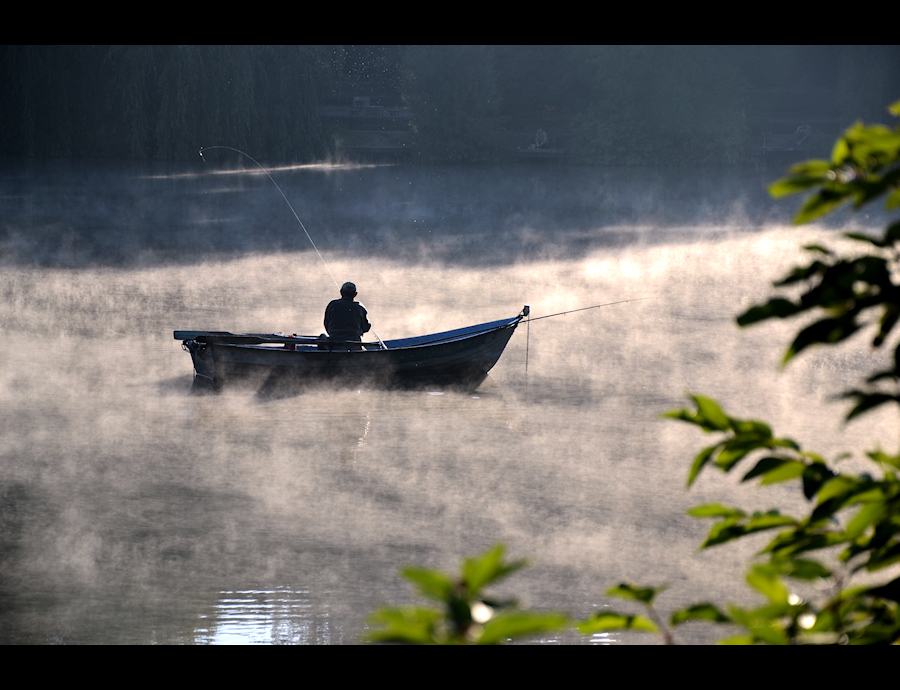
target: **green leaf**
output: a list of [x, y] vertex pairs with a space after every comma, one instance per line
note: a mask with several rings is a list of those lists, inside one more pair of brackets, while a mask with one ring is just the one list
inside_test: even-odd
[[851, 398], [855, 398], [859, 401], [847, 414], [846, 419], [849, 421], [884, 404], [894, 402], [900, 403], [900, 396], [883, 393], [869, 393], [859, 390], [852, 390], [844, 393], [842, 397]]
[[766, 512], [755, 512], [751, 517], [746, 526], [748, 533], [765, 530], [790, 525], [794, 525], [798, 524], [797, 520], [787, 515], [783, 515], [778, 511], [773, 509]]
[[767, 448], [771, 439], [767, 437], [754, 434], [739, 434], [724, 443], [721, 450], [715, 460], [715, 464], [725, 472], [729, 471], [746, 456], [754, 451]]
[[471, 596], [475, 596], [483, 588], [492, 583], [497, 581], [522, 568], [527, 566], [527, 561], [521, 560], [510, 563], [504, 563], [503, 558], [506, 549], [501, 543], [490, 549], [480, 556], [465, 559], [463, 565], [463, 577]]
[[742, 482], [761, 476], [763, 485], [787, 481], [802, 476], [807, 464], [796, 460], [772, 456], [761, 458], [754, 468], [744, 475]]
[[889, 455], [880, 450], [877, 450], [872, 452], [867, 453], [868, 457], [877, 463], [885, 464], [900, 470], [900, 455]]
[[710, 459], [715, 451], [719, 448], [720, 444], [717, 444], [703, 449], [695, 458], [688, 476], [687, 485], [688, 489], [691, 486], [700, 472]]
[[701, 550], [725, 543], [754, 533], [788, 525], [797, 525], [796, 520], [788, 516], [781, 515], [778, 511], [774, 510], [765, 513], [754, 513], [746, 523], [740, 523], [736, 518], [727, 518], [721, 522], [715, 524], [711, 529], [707, 538], [701, 546]]
[[850, 148], [845, 138], [841, 137], [835, 143], [832, 151], [831, 162], [836, 166], [842, 166], [850, 154]]
[[[815, 260], [806, 266], [795, 267], [789, 274], [780, 280], [774, 283], [774, 287], [784, 287], [811, 280], [815, 278], [820, 278], [830, 269], [830, 265], [819, 260]], [[811, 306], [804, 301], [795, 306], [798, 313], [809, 308]], [[792, 316], [785, 307], [785, 312], [784, 316]], [[773, 298], [775, 300], [784, 298]]]
[[369, 622], [382, 627], [367, 634], [366, 639], [372, 642], [386, 642], [421, 645], [438, 643], [438, 638], [436, 634], [436, 627], [441, 617], [440, 612], [415, 606], [395, 608], [382, 608], [369, 616]]
[[770, 564], [778, 570], [781, 574], [798, 579], [811, 580], [831, 577], [832, 572], [820, 563], [811, 559], [789, 558], [788, 559], [771, 561]]
[[515, 611], [496, 616], [486, 623], [481, 634], [476, 641], [480, 645], [498, 644], [508, 639], [513, 639], [557, 630], [567, 625], [569, 620], [565, 615], [556, 613], [535, 613], [524, 611]]
[[785, 559], [792, 558], [801, 553], [829, 548], [842, 543], [846, 541], [842, 532], [811, 532], [799, 528], [782, 532], [763, 549], [763, 553], [771, 553], [775, 559]]
[[783, 358], [783, 363], [786, 364], [799, 353], [814, 344], [833, 344], [844, 340], [852, 335], [860, 328], [854, 321], [853, 315], [836, 318], [824, 318], [801, 330], [794, 340]]
[[652, 587], [642, 587], [629, 583], [621, 583], [607, 591], [607, 596], [612, 596], [639, 601], [645, 604], [650, 605], [658, 594], [665, 590], [666, 586]]
[[771, 645], [786, 645], [790, 643], [790, 639], [787, 634], [776, 625], [762, 625], [751, 628], [753, 634], [756, 639]]
[[702, 550], [740, 538], [747, 534], [744, 525], [738, 524], [736, 520], [732, 518], [715, 524], [711, 528], [706, 540], [701, 544], [700, 549]]
[[829, 174], [832, 169], [832, 165], [830, 161], [819, 159], [812, 159], [795, 163], [790, 166], [789, 171], [795, 178], [809, 178], [821, 181], [825, 181], [829, 179]]
[[739, 509], [728, 507], [718, 503], [706, 504], [694, 507], [687, 511], [687, 514], [699, 518], [722, 517], [733, 517], [738, 518], [745, 517], [746, 513]]
[[851, 520], [848, 524], [845, 531], [848, 539], [856, 539], [870, 526], [874, 523], [882, 519], [887, 513], [887, 507], [883, 500], [864, 504], [855, 516]]
[[753, 306], [742, 314], [737, 317], [737, 324], [743, 327], [769, 319], [774, 318], [788, 318], [795, 315], [805, 308], [785, 298], [772, 298], [764, 304]]
[[861, 233], [847, 232], [849, 233], [844, 233], [844, 237], [857, 241], [864, 242], [879, 247], [883, 247], [888, 246], [889, 243], [885, 243], [883, 239], [871, 236]]
[[889, 194], [885, 204], [886, 210], [894, 210], [900, 207], [900, 188], [894, 190]]
[[730, 429], [730, 421], [728, 417], [722, 410], [720, 406], [712, 399], [704, 396], [692, 395], [692, 398], [697, 406], [697, 416], [701, 419], [705, 421], [709, 430], [726, 431]]
[[[790, 611], [790, 607], [786, 602], [786, 594], [784, 603], [771, 605], [751, 610], [746, 610], [733, 606], [729, 606], [729, 612], [733, 621], [747, 629], [751, 635], [751, 644], [761, 642], [772, 644], [787, 644], [790, 640], [781, 628], [778, 619]], [[745, 637], [732, 638], [740, 641], [730, 643], [747, 644]]]
[[818, 506], [826, 502], [835, 498], [841, 498], [846, 496], [859, 489], [862, 484], [860, 480], [852, 476], [843, 474], [839, 474], [834, 476], [826, 481], [818, 491]]
[[737, 434], [760, 437], [766, 439], [767, 441], [772, 440], [772, 431], [770, 426], [766, 423], [754, 420], [738, 420], [730, 417], [731, 425]]
[[[873, 342], [873, 346], [878, 347], [882, 345], [889, 334], [900, 318], [900, 305], [896, 301], [890, 304], [886, 304], [879, 322], [879, 330]], [[894, 373], [897, 373], [895, 368]]]
[[831, 165], [828, 161], [820, 160], [812, 160], [794, 164], [789, 171], [790, 175], [775, 181], [768, 186], [769, 193], [774, 199], [800, 192], [817, 186], [828, 180], [828, 174], [831, 169]]
[[717, 641], [716, 645], [752, 645], [756, 644], [756, 638], [752, 635], [740, 635], [736, 636], [731, 636]]
[[732, 619], [711, 603], [702, 603], [674, 612], [671, 617], [671, 623], [673, 627], [691, 620], [700, 620], [721, 623], [729, 623]]
[[849, 189], [830, 189], [824, 188], [818, 193], [813, 195], [807, 199], [794, 219], [795, 224], [803, 224], [811, 222], [820, 218], [834, 211], [846, 202], [850, 198], [850, 193]]
[[900, 222], [894, 222], [886, 228], [884, 239], [885, 245], [888, 246], [892, 245], [900, 240]]
[[449, 597], [453, 589], [454, 585], [450, 578], [440, 571], [415, 567], [408, 567], [401, 570], [402, 576], [417, 586], [418, 591], [424, 596], [428, 598], [443, 602]]
[[577, 625], [578, 630], [584, 634], [588, 635], [616, 630], [633, 630], [654, 633], [660, 632], [658, 626], [651, 620], [645, 616], [619, 614], [611, 611], [593, 615]]
[[821, 486], [835, 476], [833, 472], [822, 462], [814, 462], [804, 467], [802, 473], [803, 491], [806, 498], [810, 500], [819, 490]]
[[900, 544], [896, 544], [888, 549], [878, 549], [871, 553], [869, 560], [864, 564], [864, 568], [871, 573], [900, 563]]

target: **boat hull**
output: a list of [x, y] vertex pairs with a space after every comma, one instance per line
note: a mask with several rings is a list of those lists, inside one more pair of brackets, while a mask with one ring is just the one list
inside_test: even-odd
[[299, 345], [292, 349], [282, 347], [213, 342], [185, 341], [185, 347], [191, 352], [195, 371], [194, 387], [198, 390], [215, 390], [234, 385], [257, 386], [262, 394], [274, 394], [304, 386], [356, 386], [363, 385], [386, 388], [411, 388], [434, 387], [473, 390], [479, 386], [499, 359], [522, 317], [518, 317], [427, 336], [386, 342], [384, 348], [353, 351], [320, 349], [316, 346]]

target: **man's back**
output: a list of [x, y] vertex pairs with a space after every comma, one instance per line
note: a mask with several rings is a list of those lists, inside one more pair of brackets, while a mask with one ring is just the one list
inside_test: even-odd
[[371, 326], [367, 318], [367, 311], [362, 305], [350, 298], [343, 297], [332, 301], [328, 304], [325, 312], [324, 325], [327, 333], [332, 340], [361, 340], [362, 334], [368, 332]]

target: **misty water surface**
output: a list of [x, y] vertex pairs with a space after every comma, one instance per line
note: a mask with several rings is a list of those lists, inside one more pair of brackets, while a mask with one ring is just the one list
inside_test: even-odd
[[[540, 168], [429, 169], [386, 166], [315, 166], [271, 171], [322, 253], [323, 263], [273, 184], [245, 161], [209, 155], [206, 164], [164, 166], [87, 162], [3, 162], [0, 195], [0, 641], [41, 643], [358, 643], [375, 607], [415, 600], [397, 569], [412, 563], [455, 570], [461, 557], [504, 541], [512, 557], [529, 557], [534, 564], [495, 590], [520, 597], [524, 605], [585, 616], [612, 603], [603, 593], [620, 580], [670, 585], [659, 606], [666, 611], [701, 600], [748, 602], [754, 599], [743, 581], [744, 561], [757, 543], [697, 553], [708, 525], [684, 515], [689, 506], [717, 500], [749, 508], [799, 508], [791, 487], [760, 490], [711, 473], [685, 492], [689, 461], [706, 440], [686, 426], [658, 419], [661, 412], [681, 405], [687, 390], [715, 396], [734, 414], [760, 418], [826, 456], [894, 439], [894, 421], [877, 415], [844, 428], [831, 397], [873, 367], [863, 342], [805, 357], [781, 373], [777, 366], [792, 325], [773, 324], [738, 332], [733, 316], [763, 296], [811, 238], [833, 240], [833, 229], [788, 229], [792, 205], [770, 202], [763, 188], [779, 171], [671, 171]], [[337, 294], [335, 281], [354, 280], [380, 338], [400, 338], [513, 316], [529, 303], [535, 316], [633, 298], [652, 298], [521, 325], [488, 381], [474, 395], [446, 392], [318, 391], [266, 403], [247, 390], [192, 397], [190, 357], [171, 336], [175, 328], [319, 334], [325, 304]], [[565, 632], [544, 642], [629, 643], [651, 638], [607, 635], [590, 640]], [[684, 628], [682, 642], [715, 640], [720, 631], [698, 624]]]

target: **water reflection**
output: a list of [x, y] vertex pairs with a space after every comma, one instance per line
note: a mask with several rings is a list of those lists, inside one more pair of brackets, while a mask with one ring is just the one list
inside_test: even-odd
[[326, 415], [323, 421], [323, 439], [325, 443], [336, 450], [339, 457], [342, 461], [351, 462], [355, 459], [358, 451], [365, 445], [366, 437], [370, 430], [372, 421], [368, 412], [354, 414]]
[[200, 614], [194, 636], [196, 644], [330, 644], [328, 613], [315, 609], [307, 591], [295, 591], [289, 588], [283, 587], [271, 590], [220, 591], [218, 601], [210, 613]]
[[591, 644], [596, 645], [604, 646], [617, 643], [619, 640], [610, 633], [593, 633], [590, 638]]

